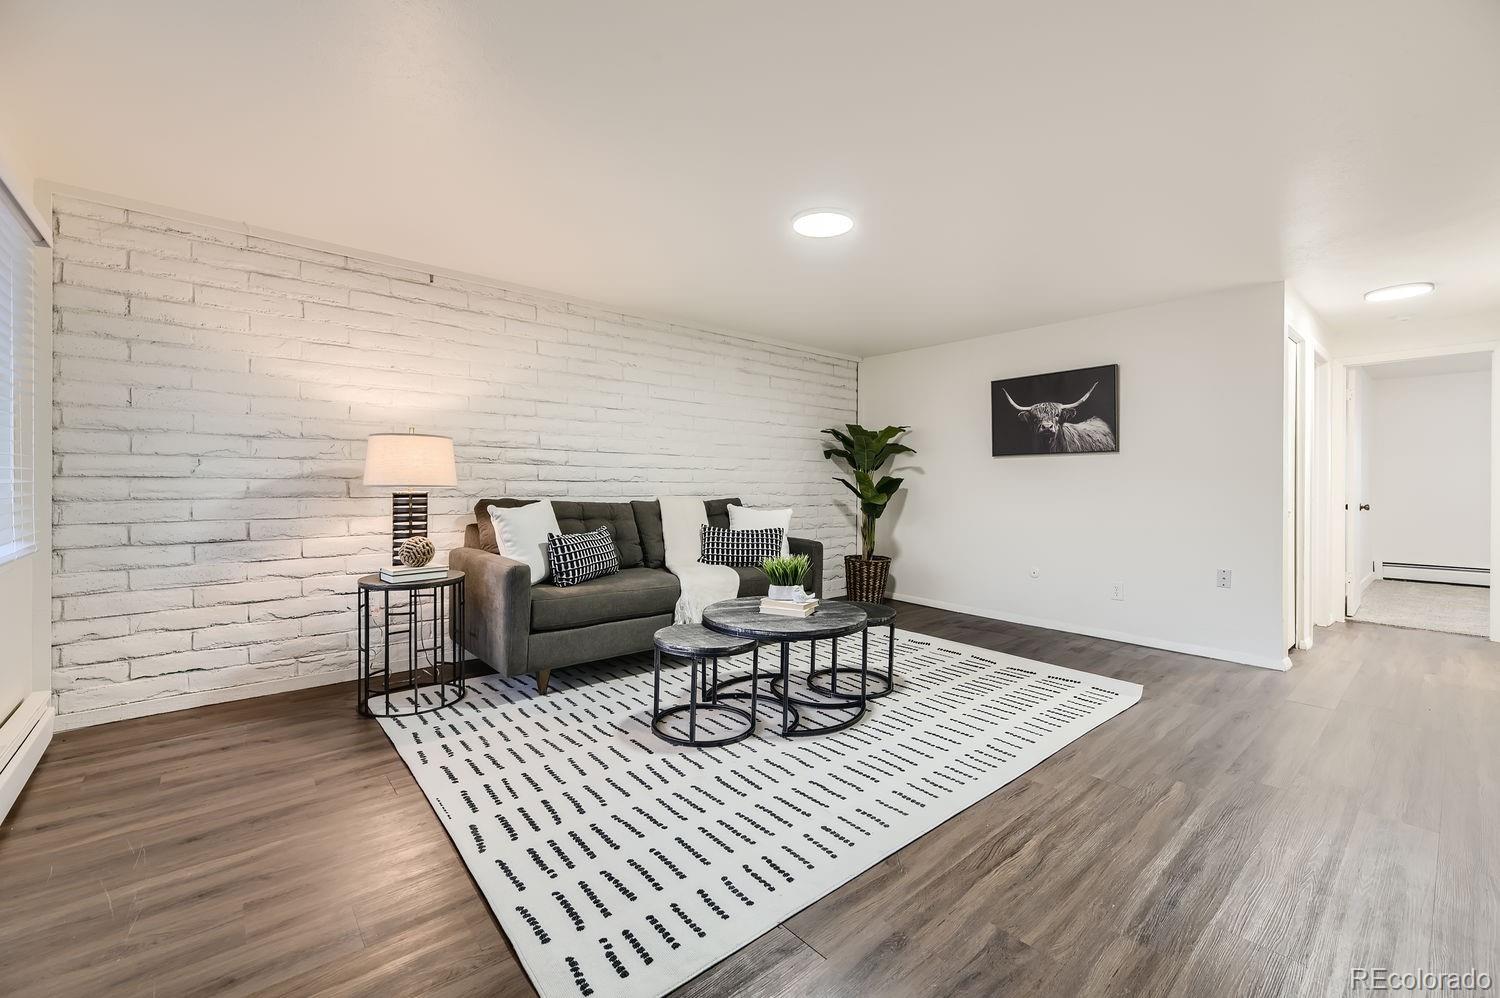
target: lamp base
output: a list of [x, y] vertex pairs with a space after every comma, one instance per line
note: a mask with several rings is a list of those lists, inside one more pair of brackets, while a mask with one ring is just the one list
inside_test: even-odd
[[402, 542], [413, 536], [426, 536], [428, 528], [428, 494], [424, 492], [398, 492], [393, 494], [392, 505], [392, 564], [402, 564], [399, 553]]

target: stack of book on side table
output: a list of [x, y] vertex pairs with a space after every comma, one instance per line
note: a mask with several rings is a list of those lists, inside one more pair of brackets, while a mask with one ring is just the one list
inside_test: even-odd
[[760, 605], [760, 613], [793, 617], [804, 617], [812, 615], [818, 608], [818, 600], [814, 597], [809, 596], [806, 600], [802, 601], [772, 599], [768, 597], [762, 598]]
[[409, 583], [442, 579], [447, 575], [448, 570], [445, 566], [437, 565], [410, 566], [397, 564], [381, 568], [379, 574], [382, 581], [388, 583]]

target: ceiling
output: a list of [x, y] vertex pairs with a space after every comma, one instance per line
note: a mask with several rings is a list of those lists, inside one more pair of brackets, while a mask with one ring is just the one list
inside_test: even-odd
[[[513, 2], [438, 0], [133, 0], [0, 0], [0, 126], [38, 176], [602, 302], [614, 308], [865, 355], [1030, 326], [1253, 282], [1287, 279], [1341, 335], [1401, 319], [1500, 330], [1500, 5], [1491, 0], [1272, 0], [1246, 5], [1193, 0], [891, 3]], [[846, 207], [858, 222], [850, 236], [814, 241], [792, 235], [789, 218], [800, 209]], [[1365, 305], [1364, 290], [1418, 279], [1438, 282], [1437, 295], [1394, 305]]]
[[1463, 373], [1490, 372], [1493, 364], [1493, 354], [1489, 352], [1477, 352], [1425, 357], [1373, 365], [1365, 368], [1371, 378], [1386, 379]]

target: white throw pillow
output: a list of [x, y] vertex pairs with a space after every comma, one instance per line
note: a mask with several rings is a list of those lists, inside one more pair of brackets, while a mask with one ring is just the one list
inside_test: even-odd
[[541, 500], [527, 505], [512, 507], [489, 506], [489, 510], [500, 555], [525, 563], [530, 567], [532, 584], [540, 583], [549, 577], [549, 564], [547, 554], [549, 534], [562, 534], [551, 501]]
[[789, 554], [789, 544], [790, 522], [793, 511], [789, 509], [761, 509], [732, 505], [727, 506], [731, 530], [741, 530], [779, 528], [783, 531], [781, 553], [784, 557]]

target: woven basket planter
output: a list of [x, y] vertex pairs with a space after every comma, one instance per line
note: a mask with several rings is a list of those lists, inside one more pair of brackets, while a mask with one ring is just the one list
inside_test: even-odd
[[867, 559], [857, 555], [846, 555], [844, 560], [847, 591], [848, 598], [857, 602], [879, 603], [884, 601], [888, 577], [890, 561], [889, 557], [877, 555]]

